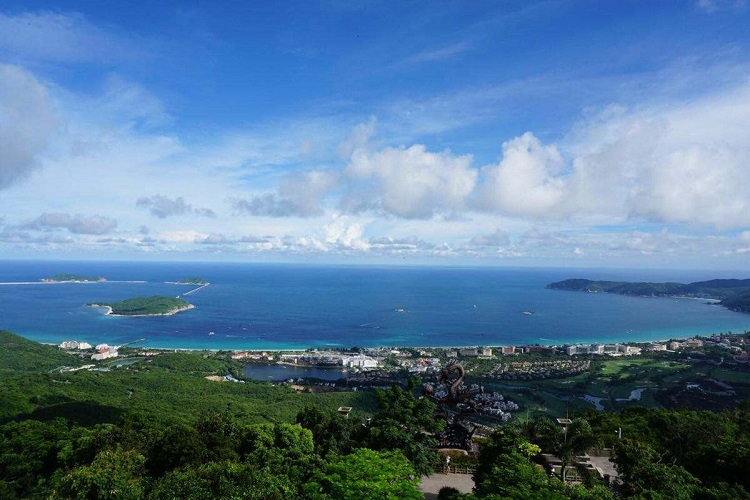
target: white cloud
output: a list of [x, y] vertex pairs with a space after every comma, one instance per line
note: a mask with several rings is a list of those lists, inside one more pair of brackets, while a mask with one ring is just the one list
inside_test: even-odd
[[508, 246], [510, 243], [509, 235], [505, 232], [497, 229], [494, 233], [487, 235], [480, 235], [472, 237], [469, 243], [470, 246], [485, 247], [501, 247]]
[[498, 165], [484, 167], [482, 171], [483, 179], [477, 192], [479, 207], [505, 214], [526, 217], [560, 217], [560, 204], [565, 192], [565, 183], [561, 174], [564, 163], [562, 156], [555, 146], [544, 146], [532, 133], [528, 132], [502, 144], [503, 156]]
[[419, 63], [439, 61], [450, 59], [466, 51], [471, 49], [471, 45], [467, 42], [459, 42], [454, 44], [436, 49], [425, 50], [410, 57], [404, 62], [409, 63]]
[[440, 211], [463, 210], [467, 198], [474, 188], [477, 175], [476, 170], [470, 167], [471, 156], [454, 156], [447, 150], [441, 153], [431, 153], [422, 145], [415, 145], [408, 148], [387, 148], [374, 152], [360, 149], [354, 152], [346, 172], [353, 182], [371, 183], [371, 187], [382, 209], [391, 214], [407, 218], [428, 218]]
[[131, 41], [103, 30], [91, 24], [80, 14], [67, 14], [41, 11], [32, 13], [28, 12], [13, 16], [0, 13], [0, 51], [16, 59], [61, 62], [90, 62], [110, 63], [114, 60], [121, 60], [129, 56], [132, 52], [133, 45]]
[[151, 215], [163, 219], [172, 216], [176, 216], [194, 214], [205, 217], [216, 218], [216, 214], [213, 210], [206, 208], [199, 208], [195, 209], [185, 201], [183, 197], [179, 197], [172, 199], [162, 195], [154, 195], [150, 197], [139, 197], [135, 204], [139, 207], [148, 209]]
[[324, 210], [321, 204], [323, 199], [333, 190], [338, 187], [339, 177], [337, 173], [330, 171], [312, 171], [301, 173], [290, 174], [282, 178], [277, 193], [267, 193], [254, 196], [249, 199], [234, 199], [231, 203], [235, 213], [269, 217], [312, 217], [322, 215]]
[[332, 222], [323, 226], [324, 238], [325, 244], [346, 248], [351, 248], [361, 250], [365, 250], [370, 246], [362, 237], [364, 233], [364, 225], [360, 223], [350, 223], [346, 217], [342, 217], [334, 214], [334, 218]]
[[573, 158], [573, 172], [569, 179], [570, 189], [566, 203], [583, 212], [606, 214], [611, 213], [658, 222], [679, 222], [712, 226], [720, 229], [746, 227], [750, 222], [750, 83], [737, 88], [705, 97], [689, 103], [629, 112], [619, 109], [611, 110], [577, 130], [571, 139], [570, 153]]
[[35, 219], [20, 226], [23, 229], [38, 230], [45, 231], [59, 229], [65, 229], [74, 234], [102, 235], [113, 231], [117, 226], [117, 221], [109, 218], [97, 215], [89, 217], [86, 217], [80, 214], [72, 215], [65, 213], [44, 213]]
[[697, 0], [696, 3], [697, 7], [707, 13], [712, 14], [720, 10], [729, 9], [736, 9], [744, 7], [747, 3], [746, 0]]
[[29, 73], [15, 66], [0, 64], [0, 189], [5, 188], [29, 176], [32, 170], [39, 165], [40, 155], [45, 151], [52, 136], [58, 128], [58, 120], [54, 106], [48, 94], [46, 87]]

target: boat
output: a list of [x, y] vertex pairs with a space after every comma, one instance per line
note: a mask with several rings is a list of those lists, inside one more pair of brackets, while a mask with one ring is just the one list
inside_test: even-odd
[[404, 313], [405, 311], [405, 309], [401, 307], [399, 307], [395, 309], [395, 312], [400, 313]]
[[215, 334], [215, 332], [213, 331], [211, 331], [207, 334], [210, 336], [216, 335]]
[[536, 311], [530, 310], [526, 311], [523, 311], [522, 314], [527, 315], [534, 315]]

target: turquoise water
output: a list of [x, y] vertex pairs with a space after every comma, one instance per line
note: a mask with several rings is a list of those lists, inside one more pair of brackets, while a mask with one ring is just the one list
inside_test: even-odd
[[[0, 285], [0, 327], [37, 341], [57, 343], [66, 340], [119, 344], [145, 338], [139, 345], [158, 347], [225, 349], [293, 349], [313, 347], [390, 346], [436, 346], [548, 344], [654, 340], [750, 329], [750, 316], [689, 299], [647, 298], [546, 290], [546, 283], [572, 277], [685, 282], [718, 277], [748, 277], [737, 273], [689, 271], [651, 271], [538, 269], [351, 267], [194, 263], [0, 262], [0, 282], [34, 281], [61, 272], [102, 275], [110, 281], [96, 284]], [[197, 307], [174, 316], [134, 318], [104, 316], [101, 310], [82, 306], [88, 302], [121, 300], [129, 297], [159, 294], [175, 296], [195, 288], [164, 283], [190, 276], [203, 276], [212, 284], [185, 298]], [[119, 282], [141, 280], [145, 283]], [[533, 315], [521, 314], [531, 309]]]

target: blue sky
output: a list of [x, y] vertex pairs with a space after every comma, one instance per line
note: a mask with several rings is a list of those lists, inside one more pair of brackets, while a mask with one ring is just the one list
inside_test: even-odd
[[0, 4], [0, 258], [163, 259], [447, 264], [746, 268], [750, 254], [750, 179], [750, 5], [743, 1], [377, 2], [333, 0], [322, 2], [22, 2]]

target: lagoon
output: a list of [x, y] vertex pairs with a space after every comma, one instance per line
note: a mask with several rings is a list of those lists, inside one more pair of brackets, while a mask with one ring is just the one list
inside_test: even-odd
[[335, 381], [348, 376], [350, 372], [335, 368], [307, 367], [301, 367], [286, 365], [275, 364], [271, 365], [254, 365], [246, 365], [243, 370], [243, 375], [254, 380], [263, 381], [283, 381], [291, 379], [306, 378], [312, 378], [330, 381]]

